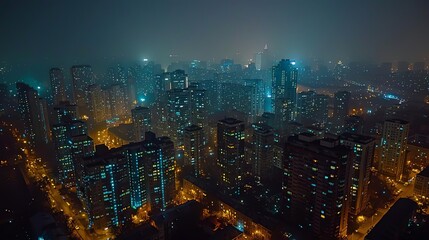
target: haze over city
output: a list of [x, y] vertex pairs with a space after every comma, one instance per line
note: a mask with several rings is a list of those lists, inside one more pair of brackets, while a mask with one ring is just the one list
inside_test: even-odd
[[0, 236], [5, 239], [50, 240], [76, 239], [219, 240], [399, 240], [428, 239], [429, 233], [429, 16], [429, 0], [401, 1], [278, 0], [160, 1], [5, 1], [0, 2], [0, 195]]
[[368, 60], [376, 62], [389, 61], [425, 61], [429, 53], [429, 35], [426, 24], [429, 20], [427, 12], [429, 5], [428, 1], [421, 0], [411, 1], [340, 1], [336, 0], [318, 1], [225, 1], [203, 1], [187, 0], [182, 2], [172, 1], [30, 1], [2, 1], [0, 6], [0, 27], [2, 34], [0, 41], [0, 59], [23, 65], [20, 69], [28, 75], [34, 75], [42, 79], [41, 69], [53, 65], [60, 65], [64, 66], [84, 62], [91, 63], [99, 68], [103, 67], [107, 64], [104, 60], [113, 58], [128, 61], [146, 58], [160, 62], [165, 66], [169, 65], [171, 53], [180, 59], [219, 60], [223, 58], [234, 58], [238, 63], [246, 64], [266, 43], [278, 59], [286, 56], [299, 60], [321, 59], [327, 61], [353, 61]]

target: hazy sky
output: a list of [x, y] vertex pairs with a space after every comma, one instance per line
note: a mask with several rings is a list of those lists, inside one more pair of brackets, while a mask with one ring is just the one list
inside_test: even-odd
[[166, 65], [169, 54], [177, 54], [186, 59], [220, 59], [226, 57], [234, 58], [242, 64], [267, 43], [269, 47], [279, 58], [286, 57], [301, 59], [316, 57], [326, 60], [359, 60], [392, 61], [400, 60], [419, 61], [425, 60], [429, 55], [429, 0], [277, 0], [181, 0], [164, 1], [160, 0], [116, 1], [81, 0], [37, 1], [0, 0], [0, 59], [22, 64], [43, 66], [58, 65], [67, 67], [74, 63], [86, 63], [96, 65], [99, 59], [117, 57], [131, 60], [145, 58], [154, 59]]

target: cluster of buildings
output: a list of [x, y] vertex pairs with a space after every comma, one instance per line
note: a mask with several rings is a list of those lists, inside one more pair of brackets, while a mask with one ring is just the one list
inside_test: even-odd
[[[52, 141], [54, 148], [58, 180], [64, 187], [74, 188], [88, 215], [90, 228], [100, 229], [123, 226], [139, 208], [154, 213], [164, 213], [178, 204], [181, 192], [210, 209], [228, 219], [231, 225], [251, 236], [257, 235], [262, 239], [270, 239], [276, 230], [273, 219], [286, 222], [292, 228], [280, 230], [284, 236], [291, 236], [297, 231], [321, 239], [341, 239], [347, 236], [348, 222], [356, 219], [369, 205], [369, 187], [373, 166], [382, 174], [396, 180], [403, 179], [410, 123], [399, 119], [385, 119], [380, 136], [363, 136], [363, 122], [360, 116], [350, 116], [351, 92], [339, 91], [331, 96], [310, 91], [297, 92], [299, 73], [296, 61], [283, 59], [271, 68], [271, 82], [253, 76], [251, 67], [257, 72], [264, 68], [265, 49], [242, 77], [234, 79], [236, 66], [233, 62], [224, 60], [215, 79], [189, 80], [204, 73], [198, 70], [202, 63], [194, 62], [190, 69], [190, 76], [183, 70], [160, 71], [155, 63], [147, 63], [142, 67], [131, 67], [127, 75], [119, 65], [109, 70], [108, 78], [113, 80], [105, 86], [97, 85], [90, 65], [72, 66], [72, 96], [67, 95], [63, 71], [57, 67], [50, 70], [53, 106], [53, 117], [49, 117], [46, 101], [39, 96], [36, 90], [23, 83], [17, 83], [19, 109], [24, 125], [24, 135], [33, 149]], [[89, 136], [93, 127], [116, 118], [121, 124], [110, 128], [109, 132], [121, 146], [109, 149]], [[263, 210], [256, 212], [252, 208], [253, 201], [259, 201]], [[147, 104], [142, 104], [138, 95], [153, 99]], [[428, 192], [424, 184], [419, 191]]]

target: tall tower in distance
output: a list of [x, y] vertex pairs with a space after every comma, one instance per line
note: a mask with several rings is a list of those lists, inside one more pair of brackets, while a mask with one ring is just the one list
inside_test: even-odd
[[368, 192], [371, 175], [371, 167], [374, 159], [375, 139], [371, 137], [360, 135], [353, 133], [343, 133], [340, 137], [340, 141], [342, 145], [350, 147], [352, 150], [352, 165], [350, 171], [350, 191], [349, 198], [350, 204], [349, 213], [356, 218], [367, 206], [369, 201], [369, 194]]
[[136, 141], [140, 141], [144, 140], [145, 132], [150, 131], [152, 123], [151, 118], [151, 113], [149, 108], [139, 106], [131, 110], [132, 118], [133, 122], [136, 132]]
[[74, 101], [78, 108], [78, 112], [79, 116], [85, 115], [89, 116], [89, 86], [94, 84], [93, 72], [91, 66], [87, 65], [76, 65], [71, 68], [72, 83], [73, 85], [73, 95]]
[[296, 116], [296, 100], [297, 96], [296, 89], [297, 91], [298, 70], [296, 67], [296, 62], [288, 59], [282, 59], [277, 65], [272, 67], [272, 96], [274, 100], [274, 104], [273, 108], [277, 119], [277, 124], [281, 124], [287, 122], [295, 120]]
[[56, 105], [63, 101], [66, 101], [65, 84], [65, 80], [63, 70], [59, 68], [51, 68], [49, 72], [50, 79], [51, 89], [54, 105]]
[[241, 192], [242, 175], [243, 173], [242, 168], [244, 163], [245, 127], [244, 122], [233, 118], [226, 118], [218, 121], [217, 127], [218, 160], [217, 162], [219, 173], [219, 181], [225, 192], [230, 195], [238, 196]]
[[334, 94], [334, 114], [333, 112], [334, 118], [334, 123], [336, 127], [337, 131], [337, 133], [339, 133], [343, 130], [347, 116], [348, 116], [350, 103], [351, 96], [350, 92], [344, 91], [339, 91]]
[[252, 124], [253, 131], [252, 138], [252, 154], [251, 158], [253, 173], [254, 176], [261, 181], [263, 181], [269, 177], [271, 168], [273, 165], [273, 156], [274, 134], [272, 128], [266, 125], [262, 124]]
[[382, 138], [380, 145], [381, 149], [381, 153], [379, 165], [379, 169], [381, 173], [388, 176], [393, 178], [398, 181], [402, 178], [405, 162], [408, 135], [409, 133], [409, 123], [406, 121], [398, 119], [390, 119], [384, 121]]
[[192, 125], [184, 128], [184, 166], [192, 166], [193, 172], [196, 177], [201, 176], [204, 172], [204, 164], [203, 164], [205, 149], [205, 145], [204, 132], [202, 127], [196, 125]]
[[46, 114], [47, 112], [46, 105], [43, 99], [39, 98], [38, 93], [35, 89], [24, 83], [20, 82], [16, 83], [17, 90], [18, 108], [24, 127], [24, 134], [32, 150], [36, 148], [36, 147], [45, 146], [49, 139], [49, 131], [50, 131], [48, 118]]

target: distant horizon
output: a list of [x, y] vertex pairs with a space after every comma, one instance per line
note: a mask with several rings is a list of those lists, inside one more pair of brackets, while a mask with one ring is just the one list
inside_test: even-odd
[[[64, 64], [59, 64], [51, 66], [39, 63], [40, 64], [24, 64], [10, 63], [6, 61], [0, 61], [0, 69], [5, 63], [11, 66], [13, 70], [11, 81], [3, 82], [10, 85], [20, 81], [27, 83], [35, 87], [38, 85], [49, 88], [49, 70], [52, 68], [61, 68], [64, 72], [66, 79], [69, 79], [70, 75], [70, 68], [75, 65], [90, 65], [96, 75], [100, 75], [105, 74], [108, 68], [118, 63], [124, 67], [128, 67], [137, 63], [144, 64], [143, 58], [139, 59], [127, 59], [119, 60], [112, 58], [108, 59], [106, 58], [100, 61], [92, 62], [87, 61], [68, 63], [68, 65]], [[311, 66], [314, 62], [311, 61], [319, 62], [327, 66], [335, 66], [340, 60], [346, 65], [353, 63], [362, 63], [372, 65], [377, 65], [385, 63], [392, 63], [393, 70], [399, 62], [407, 62], [410, 64], [424, 62], [427, 70], [429, 65], [429, 61], [418, 60], [412, 61], [403, 60], [391, 61], [382, 61], [378, 62], [374, 61], [356, 60], [348, 60], [339, 59], [335, 60], [309, 59], [297, 59], [289, 57], [282, 57], [284, 58], [274, 59], [274, 63], [282, 59], [289, 59], [296, 60], [301, 67]], [[170, 64], [180, 62], [190, 62], [194, 60], [204, 61], [210, 63], [218, 64], [222, 59], [209, 60], [199, 59], [186, 59], [174, 60], [170, 62], [162, 63], [148, 58], [148, 61], [153, 61], [157, 64], [161, 64], [161, 68], [166, 71]], [[225, 59], [230, 59], [234, 60], [234, 63], [239, 64], [244, 68], [246, 64], [240, 62], [236, 62], [236, 59], [232, 58], [222, 58]]]

